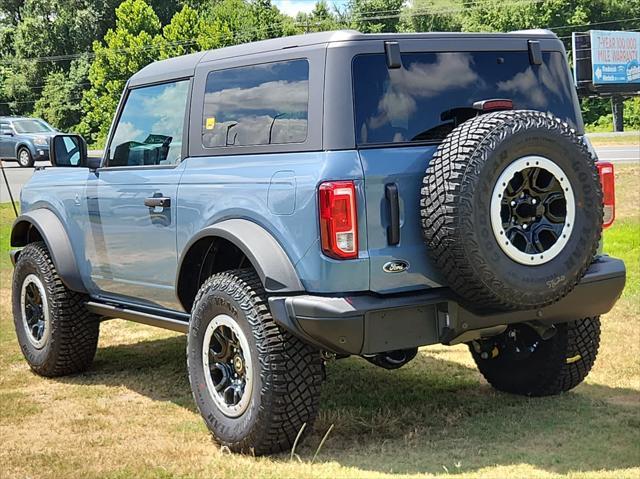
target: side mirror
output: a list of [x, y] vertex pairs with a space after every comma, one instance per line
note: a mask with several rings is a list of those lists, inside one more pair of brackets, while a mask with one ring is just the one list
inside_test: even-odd
[[13, 136], [13, 132], [10, 130], [1, 130], [0, 133], [1, 135], [6, 136]]
[[83, 137], [79, 135], [69, 134], [59, 134], [51, 137], [49, 141], [49, 154], [52, 165], [58, 167], [87, 167], [87, 144]]

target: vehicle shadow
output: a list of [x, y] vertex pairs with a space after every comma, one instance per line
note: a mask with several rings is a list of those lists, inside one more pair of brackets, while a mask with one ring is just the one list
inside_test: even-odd
[[[333, 462], [363, 471], [394, 473], [462, 473], [489, 467], [527, 464], [533, 468], [556, 473], [615, 470], [640, 466], [640, 397], [636, 390], [587, 383], [564, 395], [547, 398], [526, 398], [496, 392], [486, 384], [474, 368], [445, 359], [449, 353], [442, 347], [435, 347], [435, 354], [421, 353], [412, 363], [397, 371], [385, 371], [355, 357], [328, 364], [320, 412], [314, 431], [297, 452], [303, 461], [310, 461], [327, 429], [334, 427], [318, 458], [318, 462]], [[170, 401], [197, 414], [190, 392], [185, 365], [185, 336], [100, 347], [93, 367], [87, 374], [58, 380], [75, 384], [123, 386], [157, 401]], [[288, 461], [288, 454], [274, 459]]]

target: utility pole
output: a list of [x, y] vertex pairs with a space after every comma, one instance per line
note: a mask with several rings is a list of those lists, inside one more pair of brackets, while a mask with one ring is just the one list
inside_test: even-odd
[[620, 95], [611, 95], [611, 104], [613, 119], [613, 126], [614, 132], [621, 132], [624, 130], [623, 117], [623, 112], [624, 108], [623, 97]]

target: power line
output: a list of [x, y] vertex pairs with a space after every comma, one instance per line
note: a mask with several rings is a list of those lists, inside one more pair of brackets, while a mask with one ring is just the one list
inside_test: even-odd
[[577, 28], [587, 26], [591, 26], [608, 24], [613, 23], [623, 23], [640, 20], [640, 16], [635, 18], [627, 19], [614, 20], [588, 23], [575, 25], [570, 25], [548, 28], [548, 29], [553, 31], [566, 28]]
[[[355, 15], [348, 19], [353, 22], [364, 22], [405, 17], [408, 18], [458, 13], [482, 6], [496, 4], [496, 0], [473, 0], [461, 8], [429, 9], [413, 9], [409, 11], [389, 10], [380, 10], [367, 13], [400, 12], [393, 15]], [[243, 38], [250, 39], [252, 33], [267, 32], [286, 25], [291, 25], [301, 27], [320, 26], [323, 22], [291, 22], [284, 20], [272, 24], [227, 34], [221, 32], [222, 39], [231, 41]], [[68, 61], [83, 57], [89, 59], [96, 56], [96, 52], [83, 52], [74, 54], [25, 58], [17, 58], [0, 60], [0, 64], [9, 64], [29, 61], [38, 62], [51, 62]], [[119, 53], [131, 51], [140, 51], [145, 52], [153, 50], [183, 46], [189, 46], [199, 43], [196, 38], [177, 40], [177, 41], [160, 43], [156, 45], [150, 44], [140, 47], [129, 47], [114, 49], [104, 47], [102, 48], [113, 53]], [[567, 25], [547, 28], [553, 30], [619, 23], [625, 23], [640, 20], [639, 18], [613, 20], [575, 25]], [[500, 3], [500, 6], [533, 5], [540, 3], [546, 0], [512, 0]], [[571, 36], [558, 37], [564, 39], [571, 38]], [[339, 19], [336, 23], [341, 23]]]
[[[438, 15], [458, 13], [485, 5], [495, 4], [495, 0], [473, 0], [462, 7], [452, 8], [418, 9], [402, 12], [398, 10], [383, 10], [370, 12], [366, 15], [355, 15], [348, 19], [353, 22], [358, 21], [362, 22], [407, 17]], [[25, 58], [16, 58], [0, 60], [0, 64], [9, 64], [29, 61], [41, 63], [69, 61], [83, 57], [89, 59], [95, 57], [97, 53], [88, 51], [79, 53], [60, 55]], [[320, 26], [322, 22], [291, 22], [286, 20], [275, 22], [270, 25], [245, 30], [228, 35], [222, 34], [223, 38], [233, 40], [244, 37], [250, 38], [249, 34], [266, 30], [270, 30], [287, 25], [291, 25], [299, 27]], [[111, 52], [118, 53], [132, 51], [149, 51], [174, 46], [197, 44], [197, 40], [193, 38], [154, 45], [149, 44], [145, 47], [133, 47], [114, 49], [102, 47]], [[546, 0], [510, 0], [501, 4], [501, 6], [530, 5], [540, 3]], [[392, 12], [397, 14], [391, 15], [370, 15], [379, 12]]]

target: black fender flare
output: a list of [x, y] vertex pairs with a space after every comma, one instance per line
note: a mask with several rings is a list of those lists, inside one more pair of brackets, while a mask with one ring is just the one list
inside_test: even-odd
[[[63, 224], [56, 214], [46, 208], [39, 208], [23, 214], [14, 221], [11, 231], [10, 243], [12, 247], [25, 247], [30, 241], [30, 229], [35, 228], [43, 239], [46, 245], [58, 274], [65, 286], [74, 291], [86, 293], [87, 291], [82, 281], [81, 275], [74, 255], [72, 246]], [[19, 259], [19, 253], [14, 258]]]
[[290, 259], [281, 246], [271, 234], [260, 225], [244, 219], [229, 219], [204, 228], [194, 235], [184, 247], [179, 259], [176, 280], [176, 293], [179, 299], [180, 283], [183, 278], [182, 269], [183, 263], [190, 250], [198, 241], [208, 237], [228, 240], [244, 253], [255, 269], [267, 293], [282, 293], [301, 292], [305, 290]]

